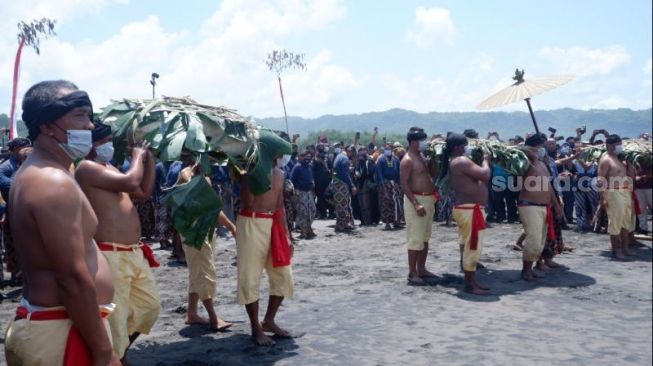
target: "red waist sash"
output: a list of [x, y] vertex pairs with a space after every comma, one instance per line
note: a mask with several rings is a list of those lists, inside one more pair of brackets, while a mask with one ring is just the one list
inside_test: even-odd
[[240, 211], [239, 215], [252, 218], [263, 218], [272, 219], [273, 217], [273, 213], [256, 212], [248, 210], [242, 210], [244, 211]]
[[640, 215], [642, 214], [642, 210], [637, 196], [634, 191], [631, 193], [633, 201], [633, 205], [635, 214], [639, 216]]
[[453, 207], [456, 209], [467, 210], [473, 210], [472, 217], [472, 222], [470, 244], [470, 250], [477, 250], [478, 246], [479, 232], [487, 228], [485, 218], [478, 203], [471, 207], [465, 207], [461, 205]]
[[553, 218], [554, 220], [553, 212], [550, 204], [546, 206], [547, 211], [546, 215], [546, 219], [548, 231], [547, 236], [548, 234], [548, 239], [552, 241], [556, 240], [556, 237], [554, 223]]
[[413, 195], [426, 196], [432, 196], [435, 200], [436, 202], [440, 200], [441, 198], [439, 192], [435, 191], [431, 192], [413, 192]]
[[[91, 354], [79, 331], [72, 325], [68, 333], [64, 354], [63, 366], [92, 366]], [[32, 321], [38, 321], [57, 320], [70, 319], [66, 310], [48, 310], [38, 311], [30, 313], [25, 307], [19, 306], [16, 311], [16, 319], [28, 319]], [[110, 313], [106, 311], [99, 311], [103, 319], [108, 317]]]
[[144, 257], [148, 262], [148, 265], [152, 268], [156, 268], [160, 266], [160, 264], [155, 257], [152, 249], [148, 245], [141, 241], [138, 246], [129, 247], [117, 246], [112, 243], [108, 242], [97, 242], [98, 249], [101, 251], [125, 251], [132, 252], [139, 248], [142, 250]]
[[274, 212], [272, 219], [271, 238], [271, 251], [273, 267], [279, 267], [291, 265], [291, 251], [288, 239], [286, 228], [282, 220], [284, 215], [282, 210], [279, 209]]

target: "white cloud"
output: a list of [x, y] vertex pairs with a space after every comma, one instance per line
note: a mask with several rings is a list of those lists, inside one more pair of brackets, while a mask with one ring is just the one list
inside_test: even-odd
[[650, 76], [653, 74], [653, 69], [652, 58], [649, 58], [646, 63], [644, 67], [641, 69], [644, 71], [645, 75]]
[[570, 73], [578, 76], [605, 75], [610, 73], [619, 67], [629, 63], [632, 57], [622, 45], [612, 45], [604, 48], [590, 49], [581, 47], [561, 48], [556, 48], [546, 47], [539, 50], [538, 55], [550, 61], [556, 65], [560, 72]]
[[432, 7], [428, 9], [422, 7], [418, 7], [415, 12], [415, 19], [411, 28], [405, 34], [405, 39], [409, 42], [414, 44], [420, 48], [429, 48], [437, 44], [443, 43], [447, 45], [453, 43], [453, 37], [455, 32], [455, 28], [449, 12], [446, 8]]
[[[254, 1], [227, 0], [220, 5], [214, 14], [209, 15], [199, 34], [186, 32], [167, 32], [157, 16], [150, 16], [141, 21], [126, 24], [114, 35], [104, 41], [71, 43], [59, 38], [42, 43], [41, 57], [25, 51], [22, 66], [19, 96], [33, 83], [43, 79], [67, 78], [89, 92], [96, 106], [106, 105], [113, 97], [149, 98], [151, 91], [150, 74], [155, 71], [161, 74], [156, 95], [189, 96], [203, 103], [224, 105], [239, 109], [243, 114], [260, 116], [283, 115], [276, 78], [267, 68], [264, 62], [267, 52], [281, 47], [285, 35], [296, 32], [315, 32], [330, 26], [347, 13], [341, 0], [283, 0], [273, 4]], [[333, 62], [331, 52], [325, 49], [307, 57], [308, 72], [289, 72], [283, 75], [284, 88], [289, 115], [315, 116], [330, 108], [338, 109], [344, 95], [356, 89], [361, 84], [348, 69]], [[10, 70], [14, 55], [0, 53], [0, 67]], [[8, 109], [1, 100], [0, 111]], [[0, 96], [8, 91], [2, 90]]]

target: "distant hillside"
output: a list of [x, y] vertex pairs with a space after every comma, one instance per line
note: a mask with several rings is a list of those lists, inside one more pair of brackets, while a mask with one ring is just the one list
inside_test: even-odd
[[[430, 134], [452, 131], [462, 132], [465, 128], [474, 128], [484, 137], [488, 131], [496, 131], [506, 137], [525, 134], [534, 130], [529, 114], [525, 112], [442, 112], [421, 113], [400, 109], [392, 109], [387, 111], [344, 115], [326, 115], [311, 120], [298, 117], [289, 117], [290, 132], [306, 135], [312, 131], [331, 129], [343, 131], [371, 131], [375, 126], [380, 128], [380, 134], [404, 133], [412, 126], [422, 127]], [[586, 125], [589, 135], [593, 129], [606, 129], [610, 132], [629, 137], [637, 136], [643, 132], [651, 133], [653, 118], [653, 109], [635, 111], [630, 109], [600, 110], [592, 110], [586, 111], [567, 108], [555, 110], [534, 112], [541, 131], [548, 134], [547, 127], [557, 128], [559, 134], [566, 136], [573, 134], [577, 127]], [[274, 129], [285, 130], [284, 118], [263, 118], [255, 120], [263, 126]]]

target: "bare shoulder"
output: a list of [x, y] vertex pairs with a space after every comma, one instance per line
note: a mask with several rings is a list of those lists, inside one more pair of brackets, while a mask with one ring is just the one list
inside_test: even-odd
[[30, 202], [42, 204], [48, 202], [48, 203], [72, 205], [81, 203], [79, 186], [73, 177], [68, 173], [59, 169], [51, 167], [41, 167], [36, 170], [28, 169], [20, 176], [21, 197], [26, 203]]
[[285, 179], [285, 175], [283, 171], [279, 168], [275, 167], [272, 172], [272, 179], [278, 183], [284, 184], [283, 183]]
[[400, 163], [400, 167], [409, 167], [412, 163], [413, 159], [410, 155], [409, 153], [406, 153]]
[[75, 170], [75, 178], [85, 177], [90, 174], [95, 174], [104, 170], [105, 168], [104, 166], [95, 162], [87, 160], [82, 160], [79, 164]]

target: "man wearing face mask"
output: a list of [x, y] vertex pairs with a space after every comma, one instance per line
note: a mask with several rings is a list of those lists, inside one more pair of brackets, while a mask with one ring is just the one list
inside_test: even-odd
[[426, 264], [428, 252], [428, 244], [431, 234], [436, 201], [432, 176], [422, 155], [427, 149], [426, 134], [422, 128], [416, 127], [411, 127], [407, 134], [407, 138], [409, 145], [408, 150], [400, 164], [400, 175], [401, 185], [405, 195], [404, 208], [406, 223], [407, 247], [409, 268], [408, 283], [414, 285], [425, 285], [424, 278], [432, 278], [436, 276], [426, 269]]
[[[555, 231], [553, 225], [553, 211], [558, 218], [562, 218], [562, 211], [550, 181], [550, 172], [542, 160], [546, 155], [546, 150], [544, 146], [545, 138], [540, 134], [536, 134], [527, 138], [522, 148], [529, 160], [531, 166], [523, 178], [523, 184], [518, 203], [519, 216], [523, 226], [525, 235], [523, 250], [523, 266], [521, 274], [523, 280], [531, 281], [542, 276], [533, 271], [533, 263], [539, 261], [547, 239], [551, 240], [555, 239]], [[546, 264], [551, 267], [557, 266], [552, 262], [545, 259]]]
[[296, 223], [300, 230], [300, 239], [311, 239], [316, 236], [312, 228], [312, 223], [316, 212], [315, 201], [313, 195], [313, 190], [315, 185], [311, 163], [312, 155], [307, 149], [301, 154], [299, 163], [294, 166], [291, 173], [291, 180], [295, 189], [296, 195], [293, 203], [296, 214]]
[[130, 168], [123, 174], [109, 163], [113, 155], [111, 127], [101, 123], [96, 123], [93, 135], [93, 147], [87, 159], [80, 163], [75, 172], [75, 178], [88, 198], [99, 220], [98, 229], [94, 236], [99, 250], [103, 253], [110, 265], [116, 290], [114, 298], [117, 308], [109, 319], [115, 352], [125, 361], [128, 348], [140, 334], [149, 334], [159, 314], [160, 300], [151, 268], [159, 265], [156, 261], [149, 246], [141, 241], [141, 226], [137, 211], [131, 199], [150, 198], [153, 187], [155, 174], [154, 167], [155, 161], [145, 142], [132, 148]]
[[392, 230], [391, 223], [395, 229], [403, 228], [404, 219], [403, 204], [401, 198], [403, 194], [400, 187], [400, 161], [398, 157], [393, 154], [392, 148], [389, 144], [384, 147], [383, 156], [379, 157], [376, 166], [379, 202], [381, 209], [381, 219], [385, 224], [384, 230]]
[[637, 255], [630, 250], [630, 234], [635, 228], [635, 211], [633, 195], [633, 180], [629, 175], [628, 166], [622, 162], [619, 156], [623, 151], [622, 141], [619, 135], [611, 135], [606, 138], [605, 144], [607, 152], [599, 162], [597, 182], [601, 204], [606, 209], [608, 218], [608, 229], [614, 258], [622, 260], [627, 256]]
[[465, 283], [465, 291], [477, 295], [487, 294], [489, 289], [478, 283], [475, 276], [477, 265], [480, 259], [483, 245], [483, 239], [486, 227], [484, 207], [488, 199], [488, 185], [491, 176], [490, 161], [490, 156], [485, 154], [482, 166], [479, 166], [470, 159], [470, 150], [466, 136], [453, 133], [447, 137], [445, 154], [451, 157], [451, 161], [445, 161], [440, 175], [445, 175], [449, 169], [451, 186], [455, 193], [456, 202], [453, 208], [452, 215], [458, 226], [459, 240], [461, 255], [461, 265], [464, 271]]
[[[22, 104], [22, 118], [29, 131], [29, 138], [34, 142], [34, 149], [17, 173], [9, 196], [8, 211], [14, 240], [21, 245], [16, 247], [19, 261], [24, 273], [23, 298], [9, 327], [5, 341], [5, 356], [9, 365], [61, 364], [66, 365], [121, 365], [118, 356], [113, 352], [106, 319], [114, 307], [111, 303], [114, 293], [111, 270], [106, 260], [97, 249], [93, 239], [97, 229], [98, 219], [87, 199], [71, 174], [71, 163], [85, 157], [92, 148], [91, 133], [93, 126], [89, 118], [92, 113], [92, 105], [88, 95], [71, 82], [58, 80], [39, 82], [26, 91]], [[18, 203], [21, 209], [13, 210]]]

